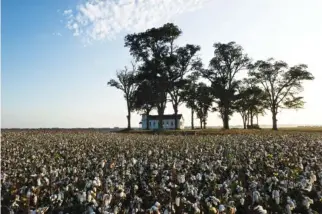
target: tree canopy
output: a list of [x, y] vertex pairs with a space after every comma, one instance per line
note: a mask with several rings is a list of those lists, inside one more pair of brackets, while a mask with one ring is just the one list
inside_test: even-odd
[[[272, 58], [266, 60], [260, 60], [252, 62], [241, 46], [235, 42], [221, 43], [214, 43], [214, 55], [209, 62], [209, 66], [204, 68], [199, 54], [202, 47], [192, 44], [178, 45], [177, 39], [182, 35], [181, 29], [172, 23], [168, 23], [160, 27], [148, 29], [143, 32], [130, 34], [125, 37], [125, 45], [135, 60], [137, 67], [133, 64], [133, 71], [123, 70], [117, 72], [117, 78], [109, 81], [108, 85], [122, 90], [127, 103], [128, 115], [128, 127], [130, 127], [130, 112], [135, 111], [148, 115], [155, 109], [159, 116], [159, 128], [163, 129], [163, 115], [168, 102], [172, 104], [174, 115], [177, 118], [179, 107], [183, 102], [191, 111], [191, 127], [194, 128], [194, 113], [200, 120], [201, 128], [205, 128], [209, 111], [220, 113], [224, 129], [229, 129], [229, 120], [234, 113], [240, 113], [244, 128], [255, 128], [254, 117], [256, 117], [258, 127], [258, 117], [265, 114], [268, 109], [272, 113], [273, 130], [277, 130], [277, 116], [282, 108], [295, 109], [302, 108], [304, 104], [304, 99], [301, 95], [304, 81], [314, 79], [313, 75], [308, 71], [308, 65], [300, 64], [290, 67], [283, 61], [277, 61]], [[237, 75], [243, 71], [247, 71], [242, 79]], [[175, 128], [178, 128], [177, 119], [175, 119]]]

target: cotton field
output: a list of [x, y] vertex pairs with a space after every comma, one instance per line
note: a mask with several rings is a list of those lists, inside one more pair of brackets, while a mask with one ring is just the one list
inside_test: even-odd
[[322, 213], [322, 135], [313, 133], [275, 133], [239, 135], [207, 136], [178, 136], [101, 133], [97, 132], [52, 132], [4, 131], [1, 137], [1, 213], [79, 213], [222, 213]]

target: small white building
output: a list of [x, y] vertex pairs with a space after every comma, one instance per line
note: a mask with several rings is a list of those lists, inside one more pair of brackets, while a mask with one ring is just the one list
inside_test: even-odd
[[[147, 120], [149, 123], [149, 128], [150, 130], [154, 130], [159, 128], [159, 116], [157, 115], [148, 115], [148, 117], [147, 119], [147, 115], [143, 114], [142, 115], [142, 119], [140, 123], [142, 129], [147, 129]], [[166, 129], [175, 129], [175, 115], [173, 114], [169, 115], [163, 115], [163, 128]], [[184, 119], [182, 115], [183, 114], [179, 114], [178, 113], [177, 118], [178, 129], [184, 129]]]

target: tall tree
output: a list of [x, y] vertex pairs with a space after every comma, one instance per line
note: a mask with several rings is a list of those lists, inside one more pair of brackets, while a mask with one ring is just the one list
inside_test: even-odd
[[142, 71], [141, 78], [145, 79], [151, 82], [154, 86], [157, 94], [156, 107], [158, 112], [159, 118], [159, 128], [163, 129], [163, 119], [164, 111], [166, 107], [167, 99], [169, 88], [169, 75], [168, 71], [173, 67], [176, 61], [173, 56], [174, 52], [174, 42], [181, 34], [181, 30], [175, 25], [171, 23], [168, 23], [159, 28], [153, 28], [141, 33], [130, 34], [125, 37], [125, 47], [129, 47], [131, 55], [135, 57], [137, 61], [141, 61], [141, 65], [140, 70]]
[[211, 88], [204, 83], [202, 82], [201, 81], [198, 85], [197, 90], [197, 96], [196, 105], [197, 115], [200, 120], [200, 124], [201, 128], [206, 128], [208, 113], [211, 110], [213, 101], [214, 101], [212, 90], [212, 88]]
[[176, 61], [173, 66], [169, 66], [168, 74], [169, 78], [169, 87], [168, 91], [173, 108], [175, 117], [175, 129], [179, 128], [178, 127], [178, 122], [177, 118], [179, 105], [184, 102], [184, 97], [180, 94], [184, 90], [185, 86], [188, 82], [188, 79], [184, 79], [185, 75], [191, 71], [199, 69], [202, 65], [201, 61], [196, 55], [200, 48], [199, 46], [187, 44], [186, 46], [176, 49], [174, 57]]
[[144, 80], [144, 81], [138, 83], [137, 89], [134, 93], [134, 108], [136, 111], [141, 112], [146, 115], [146, 121], [147, 125], [146, 129], [149, 130], [149, 115], [151, 111], [155, 108], [156, 104], [156, 100], [157, 94], [156, 96], [155, 90], [152, 84], [148, 81]]
[[199, 72], [194, 72], [187, 76], [187, 80], [188, 82], [185, 86], [183, 90], [181, 91], [180, 95], [186, 104], [186, 108], [187, 107], [191, 109], [191, 128], [194, 129], [194, 114], [197, 108], [197, 101], [198, 95], [197, 90], [198, 86], [197, 82], [200, 76]]
[[[267, 97], [265, 92], [260, 88], [256, 85], [255, 85], [253, 80], [248, 79], [244, 79], [243, 83], [239, 88], [238, 98], [234, 105], [237, 110], [241, 115], [242, 116], [244, 129], [246, 129], [248, 124], [246, 123], [250, 120], [250, 127], [253, 128], [254, 126], [253, 122], [253, 118], [256, 116], [258, 119], [258, 115], [264, 113], [266, 108], [266, 103]], [[258, 121], [257, 124], [258, 126]]]
[[249, 66], [250, 70], [249, 74], [256, 79], [263, 89], [268, 95], [268, 102], [269, 108], [272, 114], [273, 130], [277, 130], [277, 116], [280, 109], [284, 108], [293, 109], [302, 108], [304, 104], [303, 97], [298, 95], [303, 89], [303, 81], [308, 80], [313, 80], [314, 78], [312, 74], [307, 70], [308, 66], [304, 64], [300, 64], [292, 67], [289, 67], [287, 63], [283, 61], [277, 61], [271, 58], [266, 61], [260, 60]]
[[112, 79], [106, 84], [109, 86], [114, 87], [122, 91], [127, 104], [127, 113], [128, 111], [127, 120], [128, 124], [127, 128], [131, 130], [131, 113], [134, 109], [134, 101], [133, 103], [134, 98], [134, 94], [137, 87], [135, 79], [136, 71], [136, 67], [134, 63], [132, 61], [132, 70], [128, 70], [126, 66], [124, 70], [119, 71], [118, 70], [116, 75], [117, 79]]
[[202, 70], [202, 75], [211, 82], [215, 96], [217, 100], [218, 107], [223, 121], [223, 125], [224, 129], [229, 129], [229, 122], [230, 116], [233, 112], [232, 106], [234, 101], [236, 98], [236, 93], [238, 82], [236, 79], [236, 74], [242, 70], [247, 68], [250, 60], [247, 55], [243, 53], [242, 47], [234, 42], [230, 42], [226, 44], [222, 43], [215, 43], [214, 46], [215, 49], [214, 53], [214, 57], [211, 59], [209, 69]]
[[248, 116], [249, 104], [249, 100], [248, 102], [249, 97], [247, 92], [247, 88], [246, 88], [242, 86], [238, 88], [238, 97], [236, 102], [235, 103], [235, 108], [237, 112], [241, 115], [243, 123], [243, 128], [246, 129], [247, 127]]

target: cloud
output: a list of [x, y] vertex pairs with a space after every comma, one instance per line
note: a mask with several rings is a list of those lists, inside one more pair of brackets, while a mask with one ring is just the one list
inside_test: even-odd
[[114, 39], [117, 34], [123, 31], [138, 31], [147, 29], [161, 23], [166, 23], [176, 16], [183, 13], [199, 9], [204, 6], [204, 4], [211, 0], [86, 0], [88, 1], [77, 5], [75, 10], [66, 10], [62, 13], [66, 18], [66, 27], [73, 32], [73, 35], [81, 37], [83, 41], [90, 42], [94, 40], [107, 40]]

